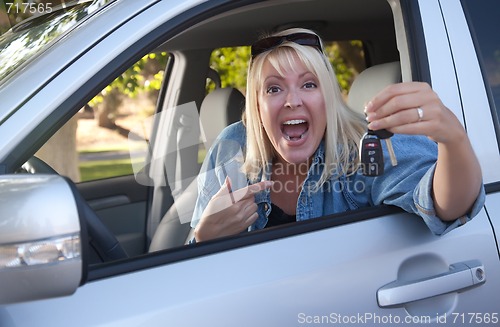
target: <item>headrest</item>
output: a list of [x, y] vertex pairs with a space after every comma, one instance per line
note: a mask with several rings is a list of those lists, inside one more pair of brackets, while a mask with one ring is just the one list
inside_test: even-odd
[[240, 91], [234, 88], [229, 87], [225, 88], [217, 88], [207, 95], [202, 102], [200, 110], [200, 119], [207, 142], [207, 149], [211, 146], [214, 140], [225, 127], [237, 121], [241, 120], [242, 113], [245, 105], [245, 97]]
[[373, 66], [366, 69], [359, 74], [355, 79], [350, 89], [348, 96], [348, 104], [350, 107], [358, 112], [363, 113], [364, 107], [367, 102], [388, 85], [401, 82], [401, 69], [400, 62], [398, 61]]

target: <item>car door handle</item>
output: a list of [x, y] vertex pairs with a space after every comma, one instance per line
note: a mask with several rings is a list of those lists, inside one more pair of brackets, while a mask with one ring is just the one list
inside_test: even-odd
[[377, 300], [380, 307], [394, 306], [435, 296], [461, 290], [465, 288], [484, 283], [486, 279], [483, 265], [477, 260], [472, 260], [451, 265], [448, 272], [420, 279], [409, 281], [394, 281], [380, 288], [377, 292]]

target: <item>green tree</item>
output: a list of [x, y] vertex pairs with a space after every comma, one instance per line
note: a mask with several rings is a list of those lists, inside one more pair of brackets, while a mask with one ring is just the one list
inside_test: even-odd
[[250, 52], [250, 47], [247, 46], [243, 47], [236, 47], [220, 48], [213, 51], [210, 60], [210, 66], [219, 73], [221, 80], [221, 87], [226, 87], [230, 86], [239, 89], [243, 93], [246, 88], [247, 68], [251, 53]]
[[88, 103], [96, 110], [96, 117], [99, 126], [113, 129], [116, 128], [115, 120], [120, 106], [126, 98], [135, 98], [140, 92], [147, 92], [152, 98], [156, 98], [160, 89], [164, 71], [168, 57], [165, 51], [160, 53], [151, 53], [143, 57], [131, 67], [119, 76], [95, 97]]
[[329, 58], [335, 72], [341, 88], [344, 94], [346, 95], [355, 77], [366, 67], [365, 62], [364, 53], [361, 41], [343, 41], [339, 42], [331, 42], [325, 46], [325, 52]]

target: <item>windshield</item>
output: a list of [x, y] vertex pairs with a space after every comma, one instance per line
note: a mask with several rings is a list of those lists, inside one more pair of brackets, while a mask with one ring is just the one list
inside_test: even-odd
[[[110, 0], [78, 1], [66, 2], [56, 6], [51, 2], [38, 2], [35, 7], [30, 7], [29, 5], [36, 2], [19, 2], [12, 0], [3, 1], [0, 10], [0, 21], [2, 16], [8, 16], [10, 24], [15, 26], [0, 36], [0, 85], [4, 82], [12, 72], [19, 68], [22, 64], [32, 59], [37, 55], [44, 51], [51, 44], [62, 35], [76, 26], [102, 6], [112, 1]], [[32, 9], [33, 16], [18, 23], [17, 22], [22, 19]]]

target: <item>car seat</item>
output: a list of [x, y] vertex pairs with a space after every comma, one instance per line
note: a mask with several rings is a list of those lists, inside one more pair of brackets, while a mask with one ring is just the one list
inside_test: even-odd
[[402, 79], [401, 74], [401, 67], [399, 61], [386, 63], [372, 66], [364, 70], [357, 76], [352, 84], [348, 94], [348, 100], [347, 102], [350, 108], [360, 113], [364, 114], [364, 107], [366, 102], [367, 102], [388, 85], [401, 82]]

